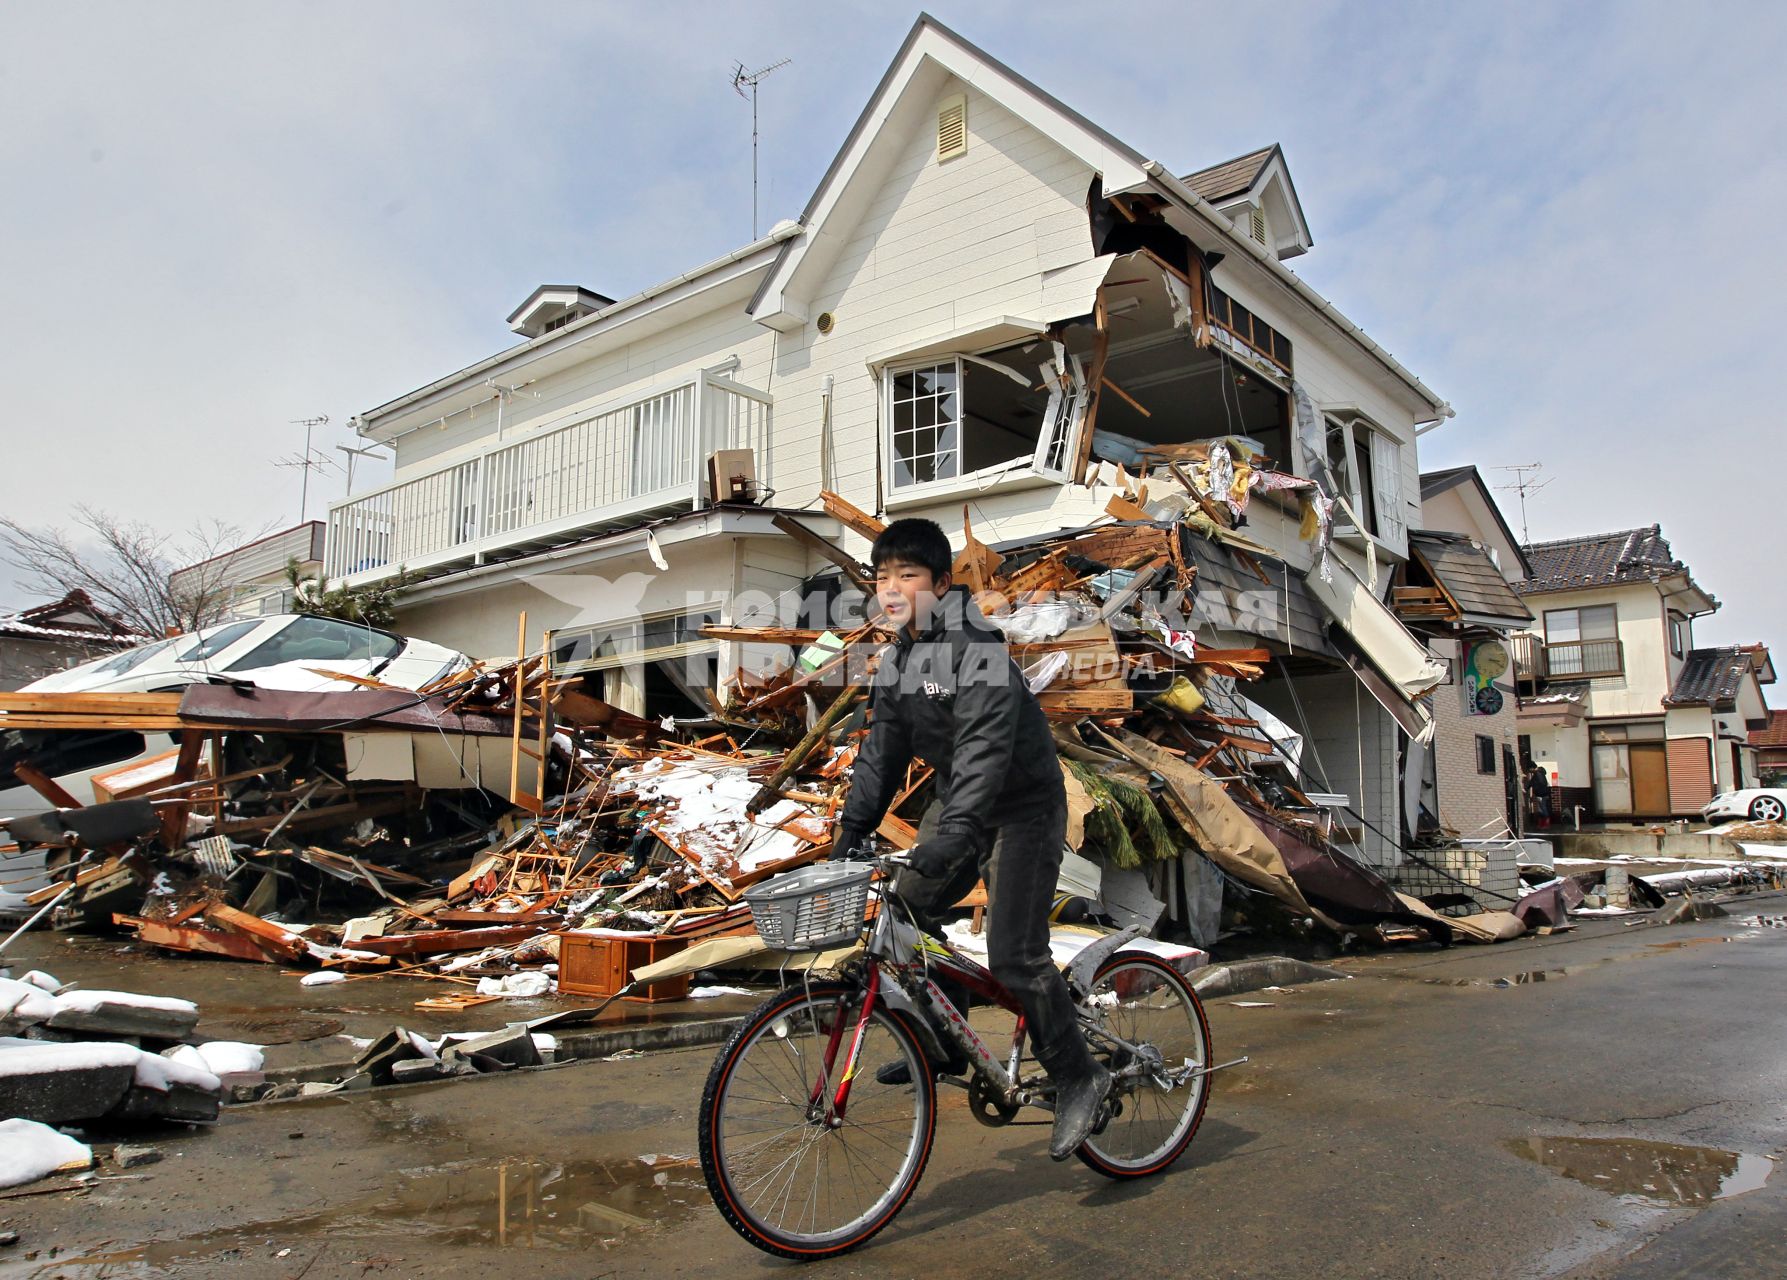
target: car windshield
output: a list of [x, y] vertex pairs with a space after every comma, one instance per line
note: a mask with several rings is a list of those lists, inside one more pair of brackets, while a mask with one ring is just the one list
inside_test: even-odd
[[175, 637], [126, 650], [99, 664], [92, 669], [97, 673], [114, 674], [127, 673], [186, 637]]
[[292, 662], [343, 661], [379, 661], [391, 657], [402, 649], [404, 642], [401, 638], [371, 628], [318, 617], [299, 617], [228, 667], [229, 671], [255, 670]]
[[195, 644], [176, 655], [176, 660], [182, 662], [194, 662], [208, 660], [260, 625], [260, 620], [235, 623], [201, 632]]

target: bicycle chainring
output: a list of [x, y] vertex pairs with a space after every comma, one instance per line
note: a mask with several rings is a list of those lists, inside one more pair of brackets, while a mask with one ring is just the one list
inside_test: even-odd
[[990, 1128], [999, 1128], [1011, 1123], [1018, 1113], [1019, 1107], [1007, 1103], [997, 1095], [984, 1079], [975, 1074], [968, 1083], [968, 1107], [971, 1115], [979, 1123]]

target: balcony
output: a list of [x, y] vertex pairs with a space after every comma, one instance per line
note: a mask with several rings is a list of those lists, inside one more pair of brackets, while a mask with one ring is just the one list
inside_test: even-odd
[[428, 574], [482, 562], [493, 553], [514, 552], [679, 509], [698, 508], [704, 500], [706, 460], [715, 449], [753, 449], [761, 469], [766, 465], [773, 398], [724, 378], [706, 374], [664, 390], [596, 411], [573, 422], [487, 447], [474, 456], [330, 505], [323, 569], [329, 579], [356, 586], [404, 572]]
[[1623, 644], [1618, 638], [1545, 643], [1536, 635], [1524, 633], [1510, 636], [1517, 681], [1555, 682], [1614, 677], [1623, 675]]

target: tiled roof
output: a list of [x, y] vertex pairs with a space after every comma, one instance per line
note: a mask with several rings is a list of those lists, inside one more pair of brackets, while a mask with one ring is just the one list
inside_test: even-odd
[[[111, 616], [98, 609], [84, 590], [76, 588], [60, 599], [11, 614], [0, 615], [0, 635], [29, 639], [71, 639], [106, 644], [125, 644], [140, 640], [141, 636]], [[77, 618], [65, 617], [70, 614], [82, 616]]]
[[1276, 144], [1186, 175], [1181, 180], [1203, 199], [1215, 203], [1241, 194], [1249, 190], [1277, 148]]
[[1463, 535], [1444, 532], [1417, 530], [1409, 533], [1409, 545], [1430, 567], [1439, 584], [1467, 614], [1519, 622], [1530, 622], [1533, 616], [1496, 566], [1485, 549]]
[[1673, 557], [1667, 540], [1662, 537], [1659, 524], [1642, 528], [1529, 544], [1522, 548], [1532, 568], [1532, 576], [1514, 586], [1521, 595], [1659, 580], [1661, 576], [1689, 573], [1687, 566]]
[[1767, 657], [1766, 651], [1757, 646], [1726, 646], [1721, 648], [1695, 649], [1689, 652], [1667, 700], [1670, 705], [1708, 705], [1716, 708], [1732, 706], [1745, 679], [1758, 670]]
[[1756, 748], [1772, 748], [1787, 747], [1787, 710], [1770, 710], [1768, 727], [1753, 731], [1748, 734], [1749, 745]]

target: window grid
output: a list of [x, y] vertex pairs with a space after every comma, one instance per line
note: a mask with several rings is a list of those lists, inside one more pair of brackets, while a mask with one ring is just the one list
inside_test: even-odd
[[892, 467], [895, 488], [956, 478], [960, 469], [960, 363], [952, 360], [896, 372], [892, 381]]

